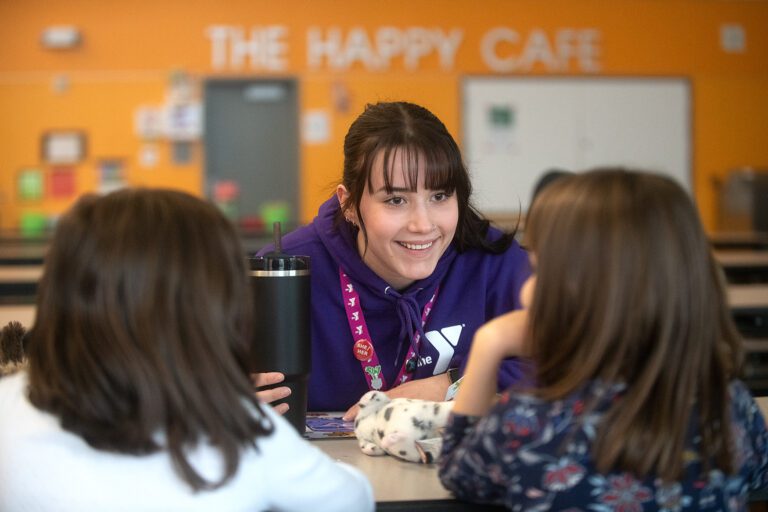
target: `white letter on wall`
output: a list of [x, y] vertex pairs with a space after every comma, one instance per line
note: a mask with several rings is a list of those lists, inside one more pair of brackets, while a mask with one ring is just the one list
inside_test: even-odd
[[328, 29], [327, 39], [323, 40], [322, 29], [315, 27], [310, 27], [307, 33], [307, 64], [310, 69], [315, 69], [320, 68], [323, 64], [323, 59], [327, 59], [327, 62], [332, 65], [337, 59], [341, 44], [341, 34], [339, 28], [333, 27]]
[[533, 29], [529, 35], [527, 40], [520, 60], [521, 70], [528, 71], [533, 67], [534, 63], [538, 61], [543, 63], [546, 67], [548, 71], [557, 71], [557, 62], [553, 54], [546, 32], [541, 29]]
[[348, 34], [343, 55], [345, 58], [338, 63], [340, 68], [345, 69], [350, 67], [356, 60], [362, 62], [367, 69], [376, 69], [378, 64], [371, 47], [367, 32], [363, 27], [353, 27]]
[[264, 37], [266, 46], [263, 59], [265, 68], [276, 71], [284, 71], [287, 67], [286, 57], [287, 45], [284, 40], [288, 31], [287, 27], [280, 25], [268, 26], [264, 31]]
[[504, 27], [498, 27], [488, 31], [483, 37], [481, 44], [481, 55], [486, 64], [494, 71], [503, 72], [509, 72], [514, 70], [516, 66], [514, 56], [503, 58], [497, 54], [496, 48], [499, 43], [504, 42], [515, 44], [519, 43], [519, 36], [517, 32], [511, 29]]
[[433, 31], [435, 41], [439, 55], [441, 67], [444, 69], [449, 70], [453, 68], [455, 61], [455, 56], [459, 46], [463, 38], [463, 31], [460, 29], [453, 29], [445, 36], [440, 28]]
[[227, 41], [229, 33], [229, 27], [218, 25], [207, 27], [206, 34], [211, 41], [211, 64], [214, 69], [219, 69], [225, 67], [227, 60]]
[[418, 67], [420, 58], [431, 52], [431, 41], [430, 32], [423, 28], [419, 27], [413, 27], [406, 30], [406, 43], [404, 53], [404, 64], [407, 69], [412, 70]]
[[402, 52], [403, 46], [403, 39], [402, 32], [396, 27], [385, 26], [378, 29], [376, 36], [376, 45], [379, 56], [379, 68], [384, 70], [389, 68], [391, 59]]
[[584, 29], [579, 32], [578, 37], [578, 56], [581, 69], [586, 72], [598, 72], [602, 69], [599, 59], [601, 53], [599, 44], [601, 32], [596, 29]]

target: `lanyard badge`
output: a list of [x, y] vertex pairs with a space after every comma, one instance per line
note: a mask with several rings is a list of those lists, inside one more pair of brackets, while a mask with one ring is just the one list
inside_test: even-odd
[[[354, 342], [352, 349], [355, 358], [359, 360], [370, 390], [385, 390], [389, 389], [382, 373], [381, 366], [366, 324], [360, 303], [360, 298], [349, 278], [343, 271], [339, 269], [342, 297], [350, 329]], [[417, 367], [417, 352], [420, 336], [418, 332], [413, 335], [413, 340], [393, 387], [405, 382], [411, 378]], [[438, 291], [437, 289], [424, 308], [421, 321], [423, 328], [434, 304]]]

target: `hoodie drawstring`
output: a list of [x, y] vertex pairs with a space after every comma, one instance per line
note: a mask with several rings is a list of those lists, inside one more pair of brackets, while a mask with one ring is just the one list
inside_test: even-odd
[[[413, 350], [418, 358], [419, 354], [419, 344], [415, 343], [417, 332], [420, 340], [426, 337], [423, 327], [418, 303], [415, 298], [415, 294], [422, 289], [419, 289], [408, 295], [402, 295], [391, 287], [387, 287], [384, 293], [396, 297], [396, 307], [401, 326], [399, 336], [401, 341], [406, 335], [410, 342], [410, 346]], [[395, 360], [395, 366], [398, 365], [402, 351], [402, 344], [398, 346], [398, 351]], [[431, 307], [430, 303], [427, 307]]]

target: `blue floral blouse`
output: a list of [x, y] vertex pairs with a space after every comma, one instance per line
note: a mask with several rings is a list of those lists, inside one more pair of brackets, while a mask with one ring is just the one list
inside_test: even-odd
[[[763, 417], [745, 385], [735, 380], [729, 387], [733, 417], [734, 445], [738, 474], [730, 476], [716, 469], [702, 475], [700, 462], [695, 455], [700, 438], [693, 427], [686, 454], [685, 478], [680, 481], [665, 483], [653, 476], [639, 479], [628, 473], [618, 472], [603, 474], [597, 472], [590, 455], [598, 424], [611, 401], [621, 394], [622, 386], [593, 383], [566, 399], [546, 402], [528, 395], [505, 393], [486, 418], [478, 418], [455, 414], [450, 417], [445, 433], [441, 457], [438, 462], [441, 482], [460, 499], [475, 502], [501, 504], [514, 511], [562, 510], [613, 511], [746, 510], [749, 491], [768, 488], [768, 435]], [[588, 413], [583, 406], [596, 399], [598, 405]]]

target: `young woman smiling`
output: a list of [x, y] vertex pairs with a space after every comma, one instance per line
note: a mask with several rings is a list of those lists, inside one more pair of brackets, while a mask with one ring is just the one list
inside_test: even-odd
[[[309, 387], [309, 410], [347, 410], [346, 418], [354, 418], [356, 401], [371, 388], [386, 391], [390, 396], [443, 400], [450, 383], [461, 374], [475, 330], [487, 320], [521, 306], [517, 301], [520, 288], [530, 273], [526, 255], [510, 234], [495, 229], [470, 205], [471, 183], [458, 146], [441, 121], [424, 107], [404, 102], [369, 104], [348, 130], [344, 145], [344, 172], [334, 196], [324, 203], [312, 223], [285, 236], [282, 249], [291, 254], [311, 256], [312, 290], [312, 371]], [[500, 389], [522, 378], [521, 361], [507, 360], [499, 377]], [[270, 390], [277, 398], [286, 388]]]

